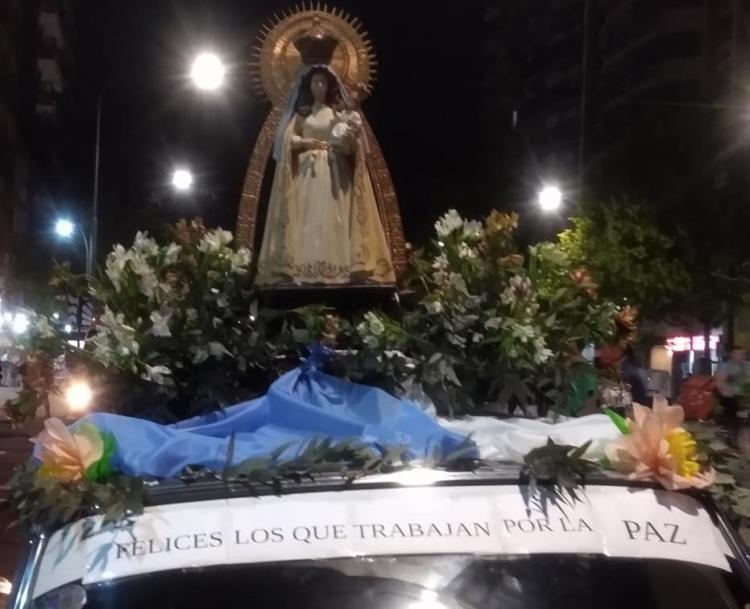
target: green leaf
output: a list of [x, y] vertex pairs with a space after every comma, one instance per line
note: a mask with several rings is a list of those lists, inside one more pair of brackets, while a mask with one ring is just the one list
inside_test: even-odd
[[616, 427], [621, 434], [626, 435], [630, 432], [628, 420], [612, 410], [606, 406], [604, 409], [605, 414], [609, 417]]
[[100, 459], [87, 468], [84, 475], [89, 482], [105, 482], [113, 475], [114, 471], [112, 463], [116, 447], [116, 442], [113, 434], [107, 432], [101, 434], [103, 443], [103, 453]]
[[570, 458], [576, 460], [582, 458], [591, 445], [593, 440], [589, 440], [577, 448], [570, 454]]

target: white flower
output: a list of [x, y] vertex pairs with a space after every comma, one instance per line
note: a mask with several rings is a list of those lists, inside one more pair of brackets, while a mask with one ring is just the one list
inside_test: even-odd
[[523, 343], [526, 343], [534, 339], [535, 335], [534, 329], [531, 326], [519, 324], [514, 324], [512, 327], [512, 334], [517, 338]]
[[246, 271], [251, 261], [251, 252], [246, 248], [239, 248], [236, 252], [232, 253], [230, 262], [232, 270], [235, 272]]
[[436, 283], [440, 284], [444, 283], [446, 276], [447, 271], [449, 267], [449, 262], [447, 257], [445, 253], [441, 253], [433, 259], [432, 267], [435, 272], [433, 278]]
[[531, 286], [531, 282], [527, 277], [520, 275], [514, 275], [510, 280], [510, 285], [515, 289], [522, 291], [528, 290]]
[[463, 242], [459, 244], [458, 253], [462, 258], [474, 259], [478, 256], [476, 249]]
[[147, 256], [153, 256], [157, 255], [159, 251], [159, 247], [155, 241], [148, 237], [148, 233], [144, 232], [138, 231], [136, 235], [132, 249], [136, 255]]
[[106, 258], [105, 267], [105, 273], [114, 286], [116, 292], [119, 292], [122, 286], [122, 276], [126, 265], [130, 258], [130, 252], [126, 250], [122, 245], [117, 244]]
[[535, 363], [540, 364], [546, 363], [553, 356], [553, 352], [547, 348], [543, 348], [535, 353], [534, 358]]
[[170, 313], [163, 315], [157, 311], [153, 311], [150, 315], [150, 319], [153, 325], [150, 330], [151, 334], [157, 337], [171, 337], [172, 335], [169, 326], [172, 314]]
[[464, 237], [477, 237], [481, 236], [482, 232], [482, 226], [481, 222], [474, 220], [466, 220], [463, 224], [463, 233]]
[[207, 232], [203, 237], [198, 247], [201, 252], [217, 252], [229, 244], [233, 240], [233, 236], [231, 232], [219, 228], [215, 230]]
[[139, 254], [132, 257], [130, 264], [133, 271], [139, 278], [139, 287], [142, 294], [149, 298], [153, 298], [159, 285], [154, 269], [147, 261], [144, 256]]
[[181, 246], [175, 243], [170, 243], [166, 249], [164, 253], [164, 265], [172, 265], [176, 263], [178, 259], [179, 254], [181, 250]]
[[503, 292], [500, 297], [500, 299], [503, 304], [511, 306], [515, 304], [516, 299], [516, 295], [515, 290], [511, 287], [507, 287]]
[[116, 315], [109, 307], [105, 305], [104, 311], [99, 318], [100, 325], [112, 329], [116, 328], [124, 323], [124, 317], [122, 314]]
[[139, 281], [140, 292], [149, 299], [153, 299], [156, 293], [159, 283], [156, 275], [152, 272], [141, 277]]
[[134, 328], [125, 324], [125, 319], [122, 313], [115, 314], [109, 307], [105, 306], [104, 312], [100, 316], [96, 334], [86, 341], [94, 345], [94, 352], [98, 360], [102, 362], [105, 366], [117, 363], [118, 357], [125, 357], [138, 354], [140, 347], [135, 338], [136, 332]]
[[449, 265], [449, 262], [446, 253], [441, 253], [433, 259], [432, 268], [434, 269], [443, 271], [447, 269]]
[[438, 220], [435, 223], [435, 230], [440, 237], [446, 237], [456, 230], [463, 227], [464, 221], [455, 209], [451, 209]]
[[486, 321], [484, 325], [485, 329], [496, 329], [500, 328], [503, 324], [503, 319], [499, 317], [492, 317]]
[[167, 366], [163, 365], [151, 366], [145, 363], [145, 372], [141, 373], [141, 378], [147, 381], [162, 385], [170, 384], [171, 380], [165, 377], [171, 375], [171, 371]]

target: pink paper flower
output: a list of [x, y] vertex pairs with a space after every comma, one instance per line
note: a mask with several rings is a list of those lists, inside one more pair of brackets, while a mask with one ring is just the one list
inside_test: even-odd
[[634, 420], [628, 420], [629, 432], [606, 448], [606, 455], [613, 467], [619, 472], [628, 474], [630, 479], [640, 479], [653, 478], [669, 490], [689, 488], [705, 488], [714, 482], [715, 472], [711, 468], [702, 470], [697, 458], [696, 442], [692, 435], [681, 426], [684, 419], [684, 412], [681, 406], [669, 406], [665, 398], [655, 398], [653, 410], [639, 404], [633, 404]]
[[64, 482], [77, 482], [85, 478], [87, 469], [101, 459], [104, 453], [104, 440], [98, 429], [91, 424], [82, 424], [72, 431], [59, 419], [51, 418], [45, 421], [45, 428], [37, 437], [32, 440], [39, 448], [38, 457], [43, 461], [38, 475], [51, 477]]

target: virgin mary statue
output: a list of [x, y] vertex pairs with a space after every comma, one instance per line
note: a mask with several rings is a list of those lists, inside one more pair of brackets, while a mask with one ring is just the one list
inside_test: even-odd
[[347, 91], [328, 65], [307, 66], [299, 78], [280, 123], [274, 150], [276, 165], [258, 263], [257, 284], [274, 285], [394, 283], [395, 277], [390, 253], [379, 214], [373, 187], [366, 160], [367, 144], [357, 107], [359, 96], [357, 90]]

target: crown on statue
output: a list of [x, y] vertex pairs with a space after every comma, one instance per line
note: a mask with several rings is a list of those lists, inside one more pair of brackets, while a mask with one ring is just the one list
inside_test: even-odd
[[330, 64], [332, 60], [338, 41], [323, 28], [321, 21], [319, 17], [313, 17], [311, 27], [304, 32], [302, 36], [294, 40], [294, 45], [300, 53], [302, 60], [305, 65]]

